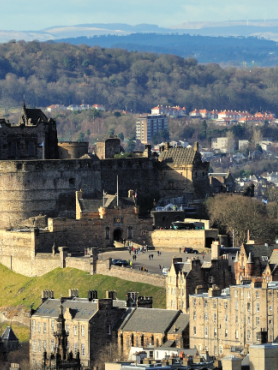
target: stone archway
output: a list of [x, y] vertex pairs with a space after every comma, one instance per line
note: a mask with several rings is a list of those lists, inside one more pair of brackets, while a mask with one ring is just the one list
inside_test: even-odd
[[122, 230], [120, 228], [116, 228], [113, 233], [113, 240], [116, 241], [121, 241], [122, 239]]

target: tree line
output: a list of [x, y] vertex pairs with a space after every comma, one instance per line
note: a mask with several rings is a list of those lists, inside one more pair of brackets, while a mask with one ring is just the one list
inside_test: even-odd
[[0, 105], [3, 107], [19, 105], [24, 95], [28, 106], [44, 107], [53, 104], [73, 104], [92, 103], [104, 104], [108, 110], [123, 109], [138, 113], [147, 112], [156, 104], [186, 106], [188, 110], [204, 107], [208, 109], [228, 109], [247, 110], [251, 113], [257, 111], [271, 111], [278, 113], [277, 103], [278, 95], [278, 68], [262, 68], [242, 69], [230, 68], [224, 69], [213, 63], [205, 65], [199, 64], [196, 59], [163, 54], [139, 52], [131, 52], [121, 49], [108, 49], [83, 45], [72, 45], [64, 43], [42, 43], [34, 41], [30, 42], [19, 41], [0, 44]]

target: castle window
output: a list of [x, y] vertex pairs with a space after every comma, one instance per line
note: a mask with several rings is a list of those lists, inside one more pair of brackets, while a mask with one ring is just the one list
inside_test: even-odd
[[109, 227], [106, 227], [105, 231], [105, 235], [106, 239], [109, 239]]
[[70, 178], [69, 181], [69, 187], [71, 188], [75, 188], [75, 178]]

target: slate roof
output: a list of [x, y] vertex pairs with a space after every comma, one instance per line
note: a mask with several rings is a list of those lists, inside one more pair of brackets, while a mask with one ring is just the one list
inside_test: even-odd
[[181, 313], [177, 320], [175, 322], [172, 326], [168, 332], [168, 334], [182, 334], [182, 333], [189, 324], [189, 314], [187, 314]]
[[270, 264], [278, 265], [278, 248], [276, 249], [274, 249], [271, 255], [271, 257], [269, 261], [269, 265]]
[[128, 321], [124, 322], [120, 329], [124, 331], [140, 332], [153, 333], [164, 333], [177, 317], [181, 312], [176, 310], [156, 309], [152, 308], [151, 309], [145, 308], [137, 308], [130, 317]]
[[14, 333], [11, 327], [9, 325], [5, 330], [1, 338], [3, 340], [14, 341], [18, 341], [18, 339]]
[[37, 123], [38, 119], [40, 119], [42, 121], [46, 121], [48, 120], [46, 116], [42, 111], [41, 109], [26, 109], [27, 117], [29, 119], [31, 119], [32, 123]]
[[[89, 302], [86, 298], [82, 299], [78, 298], [77, 299], [67, 300], [62, 303], [63, 308], [65, 313], [66, 309], [69, 308], [73, 318], [77, 320], [90, 320], [94, 316], [97, 311], [97, 300]], [[47, 299], [36, 311], [33, 315], [35, 317], [49, 317], [58, 318], [59, 312], [60, 300], [56, 299]]]
[[250, 251], [253, 259], [254, 258], [258, 257], [261, 259], [262, 256], [266, 256], [269, 258], [271, 257], [273, 250], [277, 248], [277, 245], [269, 245], [267, 248], [265, 245], [249, 244], [245, 244], [244, 247], [247, 256], [249, 256]]
[[221, 256], [225, 254], [235, 254], [240, 251], [240, 248], [238, 247], [233, 247], [235, 248], [231, 247], [232, 248], [226, 247], [222, 247], [224, 248], [220, 248], [220, 256]]
[[[167, 150], [165, 150], [160, 154], [159, 161], [166, 163], [169, 165], [175, 165], [180, 166], [194, 163], [196, 155], [196, 151], [192, 148], [171, 148]], [[199, 156], [201, 155], [198, 152]]]
[[[83, 198], [78, 200], [82, 211], [97, 212], [100, 207], [103, 207], [103, 198]], [[115, 195], [106, 194], [104, 198], [104, 207], [107, 208], [114, 208], [117, 204], [117, 196]], [[122, 198], [119, 198], [119, 205], [122, 207], [129, 207], [134, 206], [134, 202], [133, 198], [124, 197], [120, 197]]]

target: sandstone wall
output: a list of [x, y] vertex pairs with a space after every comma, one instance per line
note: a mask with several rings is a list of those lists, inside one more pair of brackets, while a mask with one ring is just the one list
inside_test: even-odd
[[216, 238], [218, 235], [218, 230], [214, 229], [215, 230], [175, 230], [165, 229], [163, 230], [154, 230], [151, 234], [152, 243], [155, 248], [161, 248], [166, 249], [173, 250], [185, 247], [189, 247], [200, 250], [204, 249], [206, 246], [206, 238]]

